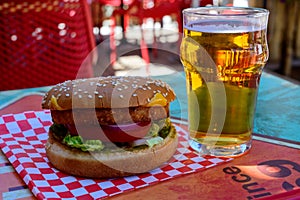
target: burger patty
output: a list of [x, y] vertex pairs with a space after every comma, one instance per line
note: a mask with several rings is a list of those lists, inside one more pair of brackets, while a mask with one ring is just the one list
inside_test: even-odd
[[142, 107], [118, 108], [111, 109], [109, 108], [103, 109], [105, 108], [99, 109], [78, 109], [58, 111], [59, 110], [51, 110], [51, 115], [54, 123], [61, 124], [87, 124], [94, 125], [101, 124], [106, 125], [117, 124], [123, 124], [137, 122], [152, 121], [162, 119], [169, 117], [169, 105], [162, 107]]

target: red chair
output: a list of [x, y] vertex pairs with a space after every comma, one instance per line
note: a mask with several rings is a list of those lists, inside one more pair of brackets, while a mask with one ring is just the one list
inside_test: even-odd
[[199, 5], [199, 6], [204, 7], [202, 6], [213, 5], [213, 0], [200, 0]]
[[92, 30], [91, 14], [86, 0], [67, 1], [65, 0], [46, 0], [42, 1], [38, 0], [1, 0], [0, 6], [0, 90], [5, 90], [52, 85], [66, 80], [93, 76], [92, 62], [92, 58], [88, 56], [95, 46], [94, 36]]
[[[110, 7], [114, 10], [117, 9], [122, 9], [130, 5], [134, 0], [91, 0], [91, 7], [93, 20], [94, 26], [99, 28], [99, 35], [98, 42], [102, 42], [104, 39], [103, 35], [101, 35], [100, 29], [103, 25], [104, 20], [110, 19], [109, 12], [105, 14], [104, 9], [105, 11], [105, 7], [109, 6]], [[127, 20], [122, 19], [122, 27], [125, 28], [127, 27]], [[124, 18], [123, 14], [122, 17], [123, 18]]]
[[[123, 15], [126, 23], [124, 32], [126, 32], [126, 28], [128, 25], [128, 17], [133, 17], [137, 18], [140, 26], [144, 23], [145, 19], [152, 18], [157, 21], [157, 20], [161, 21], [164, 16], [170, 15], [175, 16], [178, 24], [178, 29], [181, 34], [182, 30], [182, 22], [181, 15], [182, 9], [189, 6], [189, 0], [135, 0], [129, 4], [126, 9], [121, 8], [117, 9], [113, 12], [112, 19], [113, 23], [111, 27], [111, 47], [112, 51], [111, 58], [112, 62], [115, 62], [117, 57], [116, 52], [116, 47], [114, 37], [114, 30], [116, 23], [116, 16]], [[142, 31], [142, 37], [140, 42], [141, 54], [143, 58], [147, 64], [151, 61], [149, 59], [148, 48], [144, 39], [143, 29]], [[155, 45], [155, 39], [154, 37], [154, 47]]]

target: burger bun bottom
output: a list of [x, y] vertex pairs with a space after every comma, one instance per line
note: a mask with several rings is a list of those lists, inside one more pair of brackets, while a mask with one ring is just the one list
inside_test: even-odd
[[48, 140], [46, 144], [46, 154], [49, 160], [54, 167], [61, 171], [72, 175], [93, 178], [107, 178], [120, 177], [132, 175], [147, 172], [160, 166], [171, 159], [176, 150], [178, 142], [178, 137], [174, 126], [171, 126], [170, 132], [163, 142], [154, 146], [151, 148], [142, 148], [129, 151], [122, 150], [112, 151], [88, 152], [84, 152], [80, 150], [69, 147], [61, 143], [53, 137], [52, 133], [50, 130]]

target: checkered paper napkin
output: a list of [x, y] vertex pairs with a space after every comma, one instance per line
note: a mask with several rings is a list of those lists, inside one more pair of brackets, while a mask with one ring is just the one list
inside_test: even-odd
[[60, 199], [64, 198], [93, 199], [98, 199], [119, 194], [123, 192], [132, 190], [144, 187], [186, 174], [195, 172], [206, 169], [230, 160], [229, 158], [218, 158], [210, 156], [199, 156], [188, 148], [187, 133], [184, 127], [179, 124], [174, 124], [179, 134], [179, 144], [176, 152], [172, 160], [161, 167], [140, 175], [111, 179], [87, 179], [79, 177], [75, 177], [61, 172], [52, 167], [47, 158], [45, 153], [45, 149], [44, 145], [48, 137], [48, 130], [52, 123], [51, 117], [49, 111], [43, 111], [35, 112], [34, 111], [17, 114], [5, 115], [0, 118], [0, 147], [17, 172], [28, 186], [35, 196], [40, 199]]

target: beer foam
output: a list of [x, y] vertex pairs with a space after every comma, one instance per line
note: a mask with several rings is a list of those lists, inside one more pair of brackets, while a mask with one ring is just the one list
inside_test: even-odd
[[215, 33], [234, 33], [251, 32], [258, 31], [266, 29], [265, 25], [260, 25], [256, 23], [247, 22], [249, 23], [247, 24], [242, 21], [224, 20], [221, 21], [217, 21], [215, 22], [209, 21], [193, 22], [184, 26], [184, 28], [189, 30], [198, 32]]

